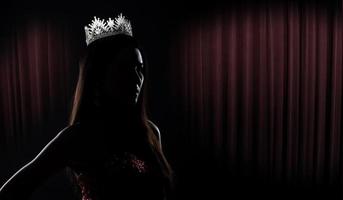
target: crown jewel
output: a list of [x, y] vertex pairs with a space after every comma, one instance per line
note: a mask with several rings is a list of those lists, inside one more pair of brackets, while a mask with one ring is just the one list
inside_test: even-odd
[[84, 27], [86, 36], [86, 41], [87, 45], [98, 39], [114, 35], [120, 34], [124, 34], [132, 36], [132, 29], [130, 21], [127, 19], [121, 14], [120, 14], [113, 20], [109, 17], [106, 22], [104, 19], [101, 20], [95, 16], [93, 20], [92, 19], [92, 23], [87, 26]]

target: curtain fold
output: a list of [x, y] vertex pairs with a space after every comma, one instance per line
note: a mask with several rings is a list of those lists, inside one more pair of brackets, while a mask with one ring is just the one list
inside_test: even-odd
[[18, 17], [5, 27], [8, 29], [2, 31], [0, 70], [0, 86], [1, 90], [0, 101], [0, 152], [2, 167], [4, 170], [14, 168], [14, 169], [26, 162], [28, 158], [32, 159], [34, 155], [28, 155], [27, 150], [32, 153], [32, 149], [39, 150], [42, 148], [42, 144], [34, 141], [36, 137], [42, 137], [42, 141], [47, 141], [53, 137], [65, 125], [67, 125], [68, 116], [72, 103], [72, 95], [78, 68], [78, 54], [76, 50], [76, 41], [68, 23], [64, 23], [62, 19], [30, 17]]
[[183, 25], [178, 27], [170, 55], [173, 82], [171, 87], [179, 109], [178, 116], [182, 116], [182, 127], [179, 140], [186, 140], [184, 150], [191, 152], [180, 156], [188, 157], [188, 164], [198, 166], [204, 171], [218, 167], [222, 170], [218, 173], [226, 173], [239, 178], [248, 177], [262, 183], [294, 185], [301, 187], [320, 188], [324, 185], [340, 193], [343, 183], [342, 105], [343, 47], [342, 15], [339, 11], [318, 5], [301, 5], [291, 1], [287, 3], [240, 7], [232, 9], [221, 8], [200, 17], [192, 17], [183, 20]]

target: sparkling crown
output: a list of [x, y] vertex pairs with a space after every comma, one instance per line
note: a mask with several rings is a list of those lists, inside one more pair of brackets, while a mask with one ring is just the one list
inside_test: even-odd
[[92, 19], [92, 23], [87, 26], [84, 27], [86, 36], [86, 40], [87, 46], [94, 41], [99, 39], [102, 38], [114, 35], [120, 34], [124, 34], [132, 36], [132, 29], [130, 21], [127, 19], [121, 14], [119, 14], [113, 21], [110, 17], [105, 23], [104, 19], [101, 20], [95, 16], [93, 20]]

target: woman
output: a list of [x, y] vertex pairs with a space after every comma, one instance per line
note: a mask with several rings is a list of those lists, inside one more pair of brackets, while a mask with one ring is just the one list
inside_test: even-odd
[[23, 167], [8, 180], [0, 190], [0, 200], [28, 199], [35, 188], [54, 173], [66, 168], [71, 171], [80, 192], [82, 200], [135, 199], [144, 199], [157, 200], [165, 198], [171, 182], [171, 169], [162, 151], [159, 131], [156, 125], [146, 117], [143, 94], [144, 86], [145, 67], [140, 47], [132, 34], [130, 22], [120, 15], [114, 20], [109, 19], [105, 22], [95, 18], [89, 27], [85, 27], [87, 47], [85, 56], [81, 60], [79, 78], [74, 97], [74, 103], [71, 113], [69, 125], [57, 134], [33, 160]]

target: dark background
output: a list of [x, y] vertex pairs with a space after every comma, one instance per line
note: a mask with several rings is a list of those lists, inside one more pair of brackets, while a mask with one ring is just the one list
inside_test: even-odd
[[[342, 58], [342, 1], [228, 1], [224, 3], [219, 1], [127, 1], [61, 1], [55, 2], [43, 1], [14, 1], [1, 5], [0, 57], [0, 185], [22, 166], [33, 158], [55, 134], [67, 125], [68, 116], [78, 71], [78, 59], [85, 47], [83, 26], [91, 22], [94, 15], [101, 18], [115, 17], [120, 11], [132, 21], [134, 34], [143, 45], [148, 60], [147, 95], [149, 116], [160, 128], [165, 153], [174, 169], [176, 176], [176, 187], [172, 199], [195, 199], [207, 196], [211, 199], [244, 199], [253, 198], [276, 199], [338, 199], [342, 197], [343, 183], [342, 86], [343, 69]], [[72, 190], [64, 172], [60, 172], [37, 190], [32, 199], [73, 199]], [[268, 25], [262, 24], [264, 16]]]

